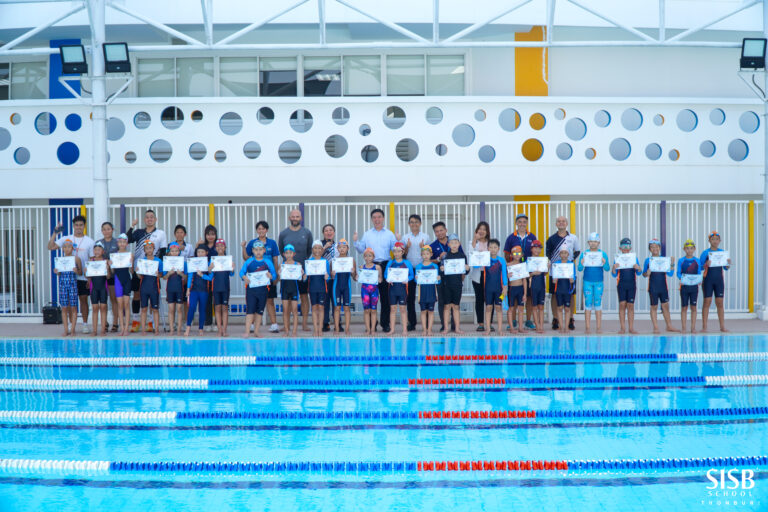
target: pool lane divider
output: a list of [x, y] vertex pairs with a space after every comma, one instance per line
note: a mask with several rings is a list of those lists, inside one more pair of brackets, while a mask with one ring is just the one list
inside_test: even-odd
[[431, 365], [450, 364], [512, 364], [538, 362], [716, 362], [764, 361], [768, 360], [768, 352], [730, 352], [728, 353], [687, 353], [635, 354], [594, 353], [582, 354], [545, 354], [509, 355], [503, 354], [473, 355], [382, 356], [143, 356], [129, 357], [125, 356], [103, 357], [0, 357], [0, 365], [5, 366], [150, 366], [255, 366], [267, 364], [355, 363], [370, 364], [407, 363]]
[[408, 389], [506, 389], [511, 386], [552, 387], [560, 385], [660, 385], [727, 386], [738, 386], [768, 384], [768, 375], [735, 375], [729, 376], [661, 377], [575, 377], [553, 378], [526, 377], [512, 378], [472, 378], [358, 379], [0, 379], [0, 390], [33, 391], [168, 391], [225, 390], [229, 386], [290, 388], [296, 386], [317, 386], [322, 388], [339, 387], [369, 386], [378, 389], [398, 391]]
[[338, 461], [252, 462], [232, 461], [228, 462], [180, 461], [149, 462], [145, 461], [95, 461], [18, 459], [0, 459], [0, 473], [60, 473], [73, 474], [156, 473], [176, 472], [181, 473], [221, 473], [225, 474], [262, 473], [299, 473], [334, 474], [448, 472], [452, 471], [505, 472], [535, 471], [556, 472], [586, 472], [614, 470], [697, 470], [716, 467], [746, 467], [755, 468], [768, 466], [768, 456], [740, 456], [736, 457], [639, 459], [568, 460], [495, 460], [391, 461], [378, 462], [364, 461]]

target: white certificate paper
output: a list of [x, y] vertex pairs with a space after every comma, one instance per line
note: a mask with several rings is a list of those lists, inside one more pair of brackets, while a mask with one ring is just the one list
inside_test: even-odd
[[154, 260], [140, 259], [137, 263], [137, 273], [141, 275], [145, 275], [152, 276], [158, 273], [159, 266], [159, 262]]
[[246, 274], [249, 280], [249, 288], [268, 286], [270, 284], [270, 280], [267, 275], [268, 271], [260, 271], [256, 272], [251, 272]]
[[176, 271], [180, 272], [184, 271], [184, 256], [165, 256], [163, 259], [163, 268], [164, 272]]
[[551, 267], [551, 274], [553, 279], [571, 279], [574, 277], [573, 272], [573, 265], [570, 263], [554, 263]]
[[615, 262], [618, 266], [619, 269], [628, 269], [633, 268], [637, 261], [636, 253], [620, 253], [615, 255]]
[[283, 264], [280, 268], [280, 275], [281, 279], [286, 280], [300, 280], [302, 276], [302, 270], [300, 265], [296, 264]]
[[437, 269], [420, 269], [416, 271], [416, 281], [418, 285], [430, 285], [437, 284], [438, 274]]
[[76, 265], [75, 256], [62, 256], [60, 257], [55, 257], [54, 263], [55, 269], [61, 272], [71, 272], [75, 271]]
[[477, 251], [469, 254], [469, 265], [472, 267], [486, 267], [490, 266], [490, 251]]
[[682, 274], [680, 279], [681, 285], [697, 285], [701, 283], [704, 277], [700, 274]]
[[710, 267], [723, 267], [728, 266], [729, 252], [727, 251], [717, 251], [708, 253], [708, 257], [710, 262]]
[[507, 266], [508, 276], [509, 280], [516, 280], [523, 279], [529, 277], [528, 267], [527, 263], [521, 263], [517, 264], [511, 264]]
[[107, 263], [105, 259], [100, 261], [90, 261], [86, 262], [86, 277], [101, 277], [107, 275]]
[[602, 251], [585, 251], [583, 254], [583, 258], [582, 262], [584, 267], [603, 267], [603, 255]]
[[391, 266], [388, 272], [387, 280], [392, 283], [408, 283], [408, 268], [403, 267], [399, 268], [392, 268]]
[[358, 272], [358, 281], [360, 284], [371, 285], [378, 285], [378, 269], [376, 268], [370, 269], [360, 268]]
[[549, 260], [545, 257], [532, 257], [527, 259], [528, 272], [537, 272], [548, 273], [548, 264]]
[[334, 272], [339, 273], [351, 273], [354, 265], [354, 261], [352, 257], [340, 257], [334, 259], [332, 263], [332, 268]]
[[466, 272], [465, 267], [466, 264], [464, 258], [455, 258], [453, 259], [447, 259], [443, 260], [444, 272], [445, 275], [452, 275], [463, 274]]
[[649, 261], [649, 270], [652, 272], [668, 272], [671, 268], [671, 257], [651, 257]]
[[209, 263], [207, 257], [194, 257], [187, 259], [187, 270], [190, 274], [198, 272], [208, 272]]
[[213, 264], [213, 268], [212, 270], [216, 272], [221, 271], [230, 271], [234, 270], [233, 259], [231, 255], [227, 255], [223, 256], [212, 256], [211, 260]]
[[324, 275], [326, 272], [326, 260], [323, 258], [315, 260], [305, 260], [305, 272], [308, 276], [317, 275]]
[[130, 268], [131, 264], [131, 252], [126, 252], [122, 253], [120, 252], [110, 254], [110, 260], [112, 269], [121, 268]]

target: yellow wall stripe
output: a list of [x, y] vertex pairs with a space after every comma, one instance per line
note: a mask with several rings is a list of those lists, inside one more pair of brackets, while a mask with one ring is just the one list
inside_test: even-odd
[[747, 297], [749, 312], [754, 313], [754, 295], [755, 265], [755, 253], [756, 249], [755, 238], [755, 225], [754, 221], [755, 213], [755, 208], [754, 201], [750, 199], [748, 206], [748, 283], [748, 297]]
[[389, 227], [390, 231], [395, 232], [395, 203], [390, 201], [389, 206]]
[[[515, 96], [548, 96], [547, 75], [548, 71], [548, 52], [546, 48], [515, 48]], [[521, 32], [515, 33], [515, 41], [544, 41], [546, 36], [544, 26], [533, 26], [529, 32]]]
[[209, 202], [208, 209], [208, 221], [210, 225], [214, 225], [215, 227], [215, 209], [214, 204], [210, 203]]
[[569, 210], [569, 220], [570, 232], [573, 233], [575, 232], [576, 220], [576, 201], [570, 201]]
[[88, 235], [87, 234], [87, 213], [86, 206], [84, 205], [80, 205], [80, 215], [86, 218], [86, 224], [84, 230], [84, 234]]

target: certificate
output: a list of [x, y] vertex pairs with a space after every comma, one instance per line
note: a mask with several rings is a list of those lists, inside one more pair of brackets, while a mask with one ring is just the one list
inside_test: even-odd
[[210, 259], [213, 264], [213, 272], [226, 271], [233, 271], [234, 269], [232, 255], [227, 255], [223, 256], [214, 256]]
[[603, 255], [602, 251], [586, 251], [582, 253], [583, 255], [582, 263], [584, 267], [603, 267]]
[[437, 269], [420, 269], [416, 271], [416, 281], [418, 285], [430, 285], [437, 284], [438, 274]]
[[490, 266], [490, 251], [477, 251], [469, 254], [469, 265], [472, 267], [486, 267]]
[[709, 263], [710, 261], [710, 267], [723, 267], [728, 266], [729, 252], [727, 251], [716, 251], [708, 253]]
[[532, 257], [527, 259], [528, 273], [537, 272], [548, 273], [548, 264], [549, 260], [545, 257]]
[[209, 265], [207, 257], [195, 257], [187, 259], [187, 271], [191, 274], [199, 271], [202, 272], [208, 272]]
[[286, 280], [300, 280], [302, 276], [302, 270], [300, 265], [296, 264], [285, 264], [280, 267], [280, 275], [281, 279]]
[[131, 257], [132, 253], [128, 252], [119, 252], [110, 254], [110, 260], [112, 269], [121, 268], [130, 268], [131, 264]]
[[620, 253], [615, 255], [615, 264], [618, 264], [618, 269], [632, 269], [637, 262], [637, 258], [635, 253]]
[[260, 271], [256, 272], [251, 272], [246, 274], [248, 278], [249, 282], [248, 287], [251, 288], [267, 286], [270, 284], [270, 280], [267, 275], [269, 271]]
[[671, 268], [671, 257], [651, 257], [649, 261], [649, 270], [652, 272], [668, 272]]
[[327, 268], [327, 260], [320, 258], [322, 259], [310, 260], [305, 260], [305, 272], [308, 276], [317, 275], [325, 275]]
[[570, 263], [556, 263], [552, 265], [551, 270], [551, 274], [553, 279], [571, 279], [574, 277], [573, 270], [573, 265]]
[[681, 285], [693, 285], [695, 286], [701, 283], [704, 277], [700, 274], [682, 274], [680, 279]]
[[340, 257], [334, 259], [332, 263], [332, 267], [334, 272], [339, 273], [351, 273], [354, 265], [354, 261], [352, 257]]
[[61, 272], [74, 272], [76, 267], [75, 256], [62, 256], [60, 257], [55, 257], [54, 263], [55, 269]]
[[100, 261], [90, 261], [86, 262], [86, 277], [102, 277], [107, 275], [107, 263], [105, 259]]
[[517, 264], [511, 264], [507, 266], [508, 276], [509, 280], [516, 280], [523, 279], [529, 277], [528, 267], [527, 263], [521, 263]]
[[163, 266], [164, 272], [176, 271], [180, 272], [184, 272], [184, 256], [165, 256], [163, 259]]
[[378, 268], [368, 269], [364, 268], [360, 268], [358, 272], [358, 283], [366, 285], [378, 285]]
[[159, 267], [159, 262], [154, 260], [141, 259], [137, 261], [137, 273], [141, 275], [153, 276], [157, 275]]
[[392, 283], [408, 283], [408, 268], [404, 267], [396, 268], [389, 267], [388, 273], [387, 280]]
[[466, 271], [465, 267], [466, 265], [464, 258], [454, 258], [452, 259], [447, 259], [443, 260], [444, 272], [445, 275], [451, 275], [464, 274]]

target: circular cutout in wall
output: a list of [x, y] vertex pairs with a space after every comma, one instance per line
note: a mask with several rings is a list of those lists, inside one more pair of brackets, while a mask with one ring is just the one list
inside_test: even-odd
[[262, 124], [270, 124], [274, 119], [275, 115], [273, 110], [269, 107], [261, 107], [257, 113], [257, 120]]
[[646, 157], [650, 160], [656, 161], [661, 157], [662, 153], [662, 149], [660, 145], [656, 143], [651, 143], [646, 146], [645, 151]]
[[77, 162], [79, 158], [79, 149], [75, 143], [71, 142], [65, 142], [60, 144], [57, 150], [57, 157], [60, 162], [64, 165], [71, 165]]
[[151, 116], [146, 112], [138, 112], [134, 117], [133, 121], [136, 128], [141, 129], [145, 129], [149, 127], [151, 123]]
[[577, 141], [581, 140], [585, 137], [587, 130], [586, 123], [581, 119], [577, 117], [571, 119], [566, 123], [565, 128], [565, 132], [567, 137], [573, 141]]
[[485, 163], [489, 163], [494, 160], [496, 155], [495, 150], [492, 146], [488, 145], [484, 145], [479, 149], [478, 153], [478, 157], [481, 161]]
[[132, 164], [136, 162], [137, 158], [137, 157], [134, 151], [129, 151], [125, 153], [124, 158], [127, 163]]
[[628, 108], [622, 113], [621, 122], [623, 127], [627, 130], [631, 131], [635, 131], [639, 129], [642, 125], [643, 121], [643, 117], [639, 110], [635, 108]]
[[24, 147], [18, 147], [14, 152], [14, 160], [17, 164], [21, 165], [25, 165], [30, 159], [30, 153], [28, 149]]
[[107, 121], [107, 139], [111, 141], [115, 141], [120, 139], [124, 136], [125, 132], [125, 126], [123, 122], [119, 118], [115, 117], [110, 117]]
[[313, 125], [313, 117], [309, 111], [302, 109], [298, 109], [291, 114], [289, 121], [291, 128], [298, 133], [304, 133], [310, 130]]
[[298, 143], [292, 140], [289, 140], [284, 142], [279, 146], [278, 151], [278, 156], [284, 163], [291, 164], [295, 163], [301, 158], [302, 152], [301, 148]]
[[391, 129], [397, 129], [403, 126], [406, 120], [406, 115], [404, 111], [401, 107], [397, 106], [389, 106], [385, 111], [383, 115], [383, 121], [386, 126]]
[[573, 151], [571, 145], [564, 142], [559, 144], [556, 148], [556, 154], [560, 160], [567, 160], [571, 158]]
[[543, 145], [538, 139], [532, 138], [526, 140], [522, 145], [521, 150], [522, 154], [526, 160], [531, 161], [536, 161], [540, 159], [543, 155]]
[[618, 161], [622, 161], [627, 159], [630, 155], [631, 151], [631, 147], [629, 142], [623, 138], [615, 138], [610, 144], [609, 149], [609, 153], [611, 157]]
[[748, 145], [744, 140], [740, 139], [735, 139], [731, 141], [728, 147], [728, 153], [730, 158], [735, 161], [741, 161], [745, 160], [748, 155], [749, 151]]
[[414, 160], [418, 155], [419, 149], [418, 145], [413, 139], [407, 138], [402, 138], [397, 144], [395, 150], [397, 157], [401, 160], [405, 162], [410, 162]]
[[685, 132], [691, 132], [697, 127], [698, 123], [698, 117], [695, 112], [689, 109], [683, 109], [678, 113], [676, 121], [679, 129]]
[[458, 124], [453, 130], [452, 134], [452, 138], [454, 142], [457, 146], [464, 147], [470, 146], [474, 142], [475, 136], [474, 129], [470, 125], [466, 124]]
[[700, 145], [700, 152], [703, 157], [709, 158], [714, 155], [716, 151], [716, 147], [714, 143], [710, 140], [704, 140]]
[[66, 116], [65, 121], [65, 127], [70, 131], [76, 131], [80, 129], [82, 125], [82, 118], [77, 114], [73, 113]]
[[374, 162], [378, 159], [379, 153], [378, 149], [372, 145], [367, 145], [362, 148], [361, 152], [361, 156], [364, 161], [370, 163]]
[[161, 122], [164, 127], [171, 130], [178, 129], [183, 123], [184, 117], [183, 113], [180, 108], [173, 106], [169, 106], [164, 109], [161, 113]]
[[227, 112], [221, 116], [219, 123], [220, 128], [223, 133], [230, 136], [235, 135], [241, 131], [243, 126], [243, 121], [240, 115], [234, 112]]
[[544, 128], [546, 124], [546, 120], [542, 113], [535, 113], [530, 116], [529, 121], [531, 128], [538, 131]]
[[426, 121], [430, 124], [435, 125], [441, 122], [443, 118], [443, 113], [441, 109], [437, 107], [429, 107], [426, 112]]
[[611, 115], [605, 110], [600, 110], [595, 113], [594, 120], [595, 124], [599, 127], [603, 128], [609, 126], [611, 121]]
[[54, 132], [57, 126], [57, 122], [55, 116], [49, 112], [41, 112], [35, 119], [35, 128], [38, 133], [42, 135], [48, 135]]
[[194, 160], [199, 161], [205, 158], [207, 154], [207, 150], [204, 144], [199, 142], [195, 142], [190, 146], [189, 151], [189, 156]]
[[255, 159], [259, 157], [261, 153], [261, 147], [257, 142], [253, 141], [249, 141], [244, 145], [243, 150], [244, 156], [249, 159]]
[[511, 108], [507, 108], [502, 111], [499, 115], [499, 125], [504, 131], [511, 132], [515, 131], [520, 125], [521, 121], [520, 115], [515, 109]]
[[348, 110], [344, 107], [338, 107], [333, 110], [332, 115], [332, 121], [338, 125], [343, 125], [347, 123], [350, 118], [350, 114]]
[[153, 142], [150, 146], [149, 151], [150, 158], [154, 161], [160, 163], [166, 162], [171, 158], [172, 154], [172, 148], [169, 142], [162, 139], [158, 139]]
[[343, 157], [346, 153], [348, 149], [348, 144], [346, 140], [343, 136], [337, 134], [333, 134], [327, 138], [324, 145], [326, 153], [333, 158], [339, 158]]

